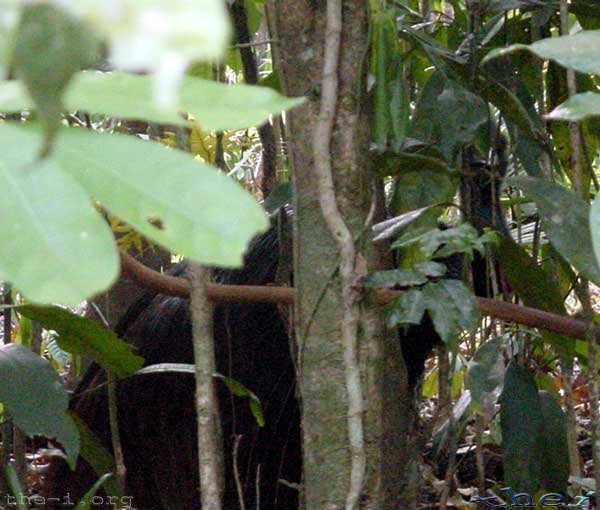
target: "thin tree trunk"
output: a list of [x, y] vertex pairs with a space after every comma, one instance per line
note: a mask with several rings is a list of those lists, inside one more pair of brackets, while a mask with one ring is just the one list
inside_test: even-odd
[[196, 406], [198, 433], [198, 451], [201, 503], [201, 508], [205, 510], [222, 510], [223, 471], [222, 444], [216, 392], [214, 386], [214, 375], [216, 368], [214, 349], [213, 318], [213, 308], [206, 295], [206, 289], [210, 279], [210, 269], [192, 262], [192, 290], [190, 298], [196, 377]]
[[[290, 96], [310, 95], [306, 104], [289, 113], [290, 155], [294, 188], [295, 304], [295, 325], [299, 354], [298, 365], [303, 414], [304, 468], [304, 499], [307, 510], [332, 510], [352, 508], [391, 510], [409, 507], [402, 501], [403, 473], [406, 466], [406, 438], [409, 404], [405, 369], [397, 339], [385, 332], [380, 312], [371, 304], [351, 311], [358, 314], [357, 350], [352, 353], [342, 339], [352, 337], [348, 329], [344, 330], [344, 315], [348, 315], [348, 281], [340, 277], [340, 242], [332, 234], [319, 203], [313, 141], [322, 108], [323, 83], [332, 77], [323, 75], [327, 12], [324, 5], [294, 0], [276, 0], [269, 5], [270, 22], [279, 57], [276, 63], [285, 93]], [[324, 200], [326, 208], [334, 200], [353, 241], [355, 267], [344, 266], [345, 276], [379, 268], [382, 260], [368, 243], [364, 235], [370, 211], [382, 196], [369, 173], [368, 151], [370, 140], [368, 119], [361, 109], [364, 98], [368, 26], [367, 2], [350, 2], [343, 6], [339, 60], [332, 70], [338, 83], [331, 130], [327, 129], [330, 157], [321, 150], [320, 157], [329, 160], [335, 197]], [[349, 390], [347, 380], [355, 380], [356, 363], [346, 363], [350, 359], [358, 363], [360, 385]], [[364, 472], [357, 462], [361, 449], [367, 459]], [[355, 397], [361, 393], [364, 409], [360, 410]], [[362, 445], [355, 433], [362, 428]]]

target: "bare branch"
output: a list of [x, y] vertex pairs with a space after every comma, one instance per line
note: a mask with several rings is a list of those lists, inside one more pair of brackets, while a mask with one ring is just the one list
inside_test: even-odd
[[192, 271], [190, 300], [196, 379], [196, 407], [198, 438], [198, 452], [201, 504], [202, 509], [209, 510], [222, 510], [223, 462], [221, 455], [222, 450], [218, 406], [213, 376], [216, 371], [213, 326], [213, 308], [207, 296], [207, 287], [210, 280], [210, 270], [197, 264], [191, 264]]
[[[486, 298], [477, 297], [476, 300], [481, 314], [493, 318], [553, 332], [577, 339], [587, 339], [588, 324], [568, 316], [563, 316], [533, 308]], [[227, 285], [210, 284], [207, 289], [209, 299], [214, 303], [237, 302], [252, 302], [275, 303], [290, 305], [294, 304], [294, 289], [290, 287]], [[163, 294], [187, 298], [189, 294], [189, 282], [184, 279], [162, 274], [148, 268], [129, 255], [121, 252], [122, 270], [123, 274], [140, 286]], [[375, 298], [378, 305], [387, 305], [403, 291], [385, 289], [380, 289], [375, 292]], [[600, 343], [600, 329], [595, 328], [596, 341]]]

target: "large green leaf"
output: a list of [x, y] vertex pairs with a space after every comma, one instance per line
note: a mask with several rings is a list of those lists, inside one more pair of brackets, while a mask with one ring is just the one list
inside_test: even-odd
[[435, 283], [429, 283], [424, 286], [422, 292], [426, 308], [433, 322], [436, 331], [444, 342], [448, 344], [452, 351], [458, 347], [458, 336], [463, 330], [472, 331], [478, 326], [480, 317], [477, 305], [473, 295], [466, 287], [462, 281], [446, 279]]
[[542, 487], [548, 491], [566, 494], [569, 476], [569, 457], [567, 441], [567, 432], [565, 415], [558, 400], [550, 394], [540, 390], [539, 395], [543, 420], [543, 430], [541, 434], [542, 456], [542, 464], [541, 481]]
[[531, 373], [524, 368], [511, 364], [505, 374], [504, 388], [500, 401], [501, 406], [500, 413], [504, 453], [505, 484], [510, 487], [518, 488], [519, 492], [527, 492], [534, 495], [539, 486], [542, 456], [540, 447], [543, 418], [538, 391]]
[[[418, 170], [414, 170], [409, 167], [402, 166], [400, 174], [395, 180], [394, 192], [390, 202], [390, 208], [394, 213], [405, 212], [429, 205], [448, 203], [452, 201], [457, 187], [457, 174], [446, 172], [430, 167], [426, 163]], [[401, 156], [402, 165], [412, 158]]]
[[56, 331], [59, 335], [56, 340], [61, 348], [71, 353], [83, 355], [97, 362], [108, 371], [118, 376], [123, 376], [134, 373], [143, 366], [143, 358], [133, 354], [134, 347], [118, 338], [115, 333], [102, 327], [95, 321], [74, 314], [65, 309], [53, 306], [43, 306], [25, 305], [17, 308], [18, 312], [40, 323], [47, 329]]
[[[66, 109], [70, 111], [80, 110], [92, 113], [102, 113], [113, 117], [142, 120], [159, 123], [188, 124], [182, 112], [192, 115], [200, 124], [204, 130], [220, 130], [245, 128], [262, 124], [272, 115], [293, 107], [303, 102], [304, 98], [287, 98], [268, 87], [241, 85], [228, 85], [198, 78], [188, 76], [184, 78], [181, 88], [178, 106], [173, 109], [159, 109], [153, 100], [153, 88], [152, 77], [118, 73], [82, 72], [75, 77], [65, 93], [64, 102]], [[13, 82], [5, 82], [0, 85], [0, 111], [19, 111], [33, 106]]]
[[31, 300], [37, 302], [60, 302], [70, 305], [75, 305], [93, 294], [107, 289], [118, 275], [118, 258], [110, 230], [94, 209], [84, 191], [73, 178], [61, 171], [55, 161], [47, 160], [40, 162], [34, 161], [35, 148], [40, 144], [37, 136], [3, 124], [0, 128], [0, 187], [4, 193], [4, 198], [0, 202], [0, 238], [0, 279], [11, 281]]
[[503, 337], [496, 337], [481, 345], [469, 363], [467, 383], [466, 386], [471, 392], [472, 401], [479, 406], [483, 406], [483, 395], [492, 393], [502, 385], [505, 371], [504, 366], [504, 361], [501, 348], [503, 341]]
[[125, 135], [110, 135], [79, 129], [69, 129], [61, 132], [57, 140], [54, 156], [64, 170], [72, 175], [96, 199], [114, 214], [126, 221], [147, 237], [178, 253], [182, 253], [202, 263], [229, 266], [240, 266], [247, 243], [259, 231], [268, 228], [268, 222], [264, 212], [251, 195], [221, 172], [196, 160], [189, 154]]
[[79, 439], [76, 426], [66, 412], [68, 405], [68, 395], [59, 376], [54, 370], [48, 361], [17, 344], [0, 345], [0, 399], [19, 428], [29, 436], [40, 435], [56, 438], [65, 448], [70, 465], [74, 465], [79, 451]]
[[[535, 126], [526, 109], [518, 98], [505, 86], [496, 80], [493, 75], [479, 74], [473, 77], [471, 64], [462, 57], [442, 47], [434, 40], [417, 31], [404, 28], [402, 35], [407, 36], [411, 41], [422, 48], [438, 71], [436, 74], [451, 76], [459, 80], [461, 85], [477, 98], [472, 111], [468, 112], [469, 116], [475, 114], [482, 99], [494, 105], [499, 109], [506, 120], [518, 127], [526, 135], [534, 140], [543, 139], [545, 135], [539, 127]], [[431, 102], [431, 97], [424, 97], [425, 89], [430, 86], [428, 81], [419, 102], [424, 99], [425, 113], [424, 118], [427, 123], [428, 115], [427, 108], [433, 110], [437, 108], [436, 104]], [[455, 9], [455, 14], [459, 13], [461, 9]], [[417, 112], [422, 109], [418, 104]], [[431, 79], [432, 81], [436, 75], [434, 74]], [[458, 110], [453, 114], [458, 115]]]
[[461, 147], [473, 141], [478, 128], [488, 121], [489, 115], [487, 106], [481, 98], [464, 88], [457, 82], [447, 79], [440, 73], [435, 73], [425, 86], [419, 99], [413, 119], [410, 136], [421, 141], [434, 144], [439, 148], [448, 163], [453, 164]]
[[558, 106], [551, 112], [547, 116], [547, 118], [560, 120], [575, 121], [579, 121], [591, 116], [596, 116], [600, 115], [600, 94], [589, 91], [574, 95]]
[[592, 251], [592, 236], [590, 232], [590, 222], [593, 230], [596, 222], [593, 214], [590, 220], [590, 210], [589, 205], [564, 187], [546, 180], [528, 177], [518, 177], [510, 180], [511, 184], [521, 188], [525, 194], [536, 202], [547, 235], [555, 249], [588, 279], [597, 284], [600, 284], [600, 270]]
[[587, 30], [573, 35], [545, 38], [528, 45], [516, 44], [504, 48], [492, 50], [482, 62], [520, 50], [527, 50], [544, 59], [555, 61], [561, 65], [585, 73], [600, 74], [600, 62], [598, 58], [598, 48], [600, 44], [600, 30]]
[[421, 321], [425, 312], [426, 306], [421, 289], [413, 288], [400, 294], [387, 308], [388, 316], [388, 326], [393, 327], [398, 325], [413, 324], [419, 324]]
[[[240, 265], [247, 242], [258, 232], [269, 225], [261, 208], [250, 195], [224, 174], [209, 166], [199, 162], [186, 153], [126, 135], [111, 135], [78, 129], [65, 129], [59, 135], [52, 159], [62, 170], [76, 179], [89, 194], [116, 215], [130, 223], [143, 234], [177, 252], [204, 263], [227, 265]], [[10, 125], [0, 125], [0, 146], [3, 150], [0, 162], [8, 150], [13, 154], [11, 166], [18, 166], [17, 156], [30, 148], [33, 154], [38, 139], [36, 133]], [[64, 193], [58, 193], [52, 197], [58, 203], [66, 203]], [[92, 259], [94, 269], [101, 253]], [[86, 264], [86, 259], [78, 259], [80, 264]]]

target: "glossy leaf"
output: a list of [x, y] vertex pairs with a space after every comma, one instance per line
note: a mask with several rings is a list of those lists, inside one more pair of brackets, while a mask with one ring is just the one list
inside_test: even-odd
[[374, 165], [380, 176], [400, 176], [408, 172], [434, 172], [440, 174], [449, 176], [455, 173], [445, 160], [417, 153], [403, 152], [385, 152], [375, 158]]
[[0, 347], [0, 399], [19, 428], [29, 436], [42, 435], [57, 439], [66, 450], [69, 462], [73, 467], [79, 451], [79, 439], [76, 427], [71, 418], [66, 413], [68, 405], [68, 395], [59, 376], [54, 370], [48, 361], [17, 344], [7, 344]]
[[439, 171], [428, 166], [428, 162], [422, 162], [421, 168], [413, 170], [409, 166], [404, 166], [409, 158], [402, 157], [401, 169], [394, 183], [394, 189], [390, 204], [391, 210], [395, 213], [401, 213], [429, 205], [446, 204], [452, 201], [456, 191], [458, 178], [457, 174], [445, 171]]
[[129, 223], [145, 236], [177, 253], [182, 253], [199, 262], [227, 266], [239, 266], [247, 244], [256, 233], [269, 227], [263, 210], [249, 194], [224, 174], [214, 168], [199, 162], [186, 153], [128, 136], [101, 134], [85, 130], [71, 129], [62, 131], [57, 141], [55, 157], [65, 171], [69, 172], [95, 198], [115, 215]]
[[390, 239], [396, 237], [398, 233], [405, 229], [409, 225], [413, 224], [427, 212], [431, 210], [430, 206], [409, 211], [405, 213], [376, 224], [372, 228], [374, 235], [373, 241], [378, 241], [386, 239]]
[[[132, 225], [144, 235], [178, 253], [208, 264], [239, 265], [247, 243], [257, 232], [268, 227], [268, 222], [261, 208], [250, 195], [224, 174], [196, 160], [188, 154], [154, 143], [123, 135], [110, 135], [78, 129], [61, 130], [51, 159], [61, 170], [77, 180], [86, 191], [114, 214]], [[5, 149], [0, 156], [0, 164], [7, 153], [11, 155], [10, 166], [19, 170], [27, 160], [27, 149], [32, 159], [38, 139], [37, 133], [4, 123], [0, 128], [0, 148]], [[62, 213], [61, 208], [66, 208], [72, 221], [77, 221], [77, 214], [84, 206], [76, 202], [76, 207], [65, 200], [65, 190], [51, 188], [45, 193], [39, 177], [32, 189], [49, 201]], [[92, 273], [102, 264], [107, 250], [116, 258], [112, 241], [106, 248], [97, 248], [108, 242], [106, 238], [98, 240], [96, 235], [94, 250], [85, 256], [77, 257], [77, 262]], [[102, 286], [101, 278], [92, 274], [88, 278], [97, 283], [96, 291], [106, 288], [116, 275], [116, 269]], [[40, 263], [35, 249], [25, 257]], [[14, 200], [18, 202], [23, 194], [15, 194]], [[62, 248], [73, 245], [62, 242]]]
[[403, 292], [387, 307], [388, 317], [387, 323], [391, 328], [398, 325], [417, 324], [421, 322], [426, 306], [423, 295], [420, 289], [412, 289]]
[[231, 393], [236, 396], [243, 398], [247, 398], [249, 401], [249, 406], [252, 413], [259, 426], [263, 427], [265, 423], [264, 414], [260, 400], [252, 391], [238, 381], [230, 377], [225, 376], [221, 374], [214, 374], [213, 376], [223, 381]]
[[583, 92], [572, 96], [547, 115], [547, 118], [556, 120], [579, 121], [588, 117], [600, 115], [600, 94], [592, 92]]
[[434, 278], [438, 278], [443, 276], [447, 273], [448, 269], [446, 265], [438, 262], [432, 261], [418, 263], [414, 265], [415, 270], [419, 271], [429, 277]]
[[380, 147], [385, 147], [386, 139], [390, 125], [389, 108], [390, 99], [388, 95], [387, 70], [390, 60], [389, 53], [393, 54], [395, 49], [396, 37], [395, 17], [393, 15], [394, 11], [391, 10], [386, 13], [375, 16], [372, 20], [373, 40], [372, 39], [373, 63], [373, 73], [375, 77], [374, 95], [373, 106], [374, 104], [373, 123], [372, 121], [374, 142]]
[[597, 57], [597, 51], [600, 44], [600, 30], [585, 30], [572, 35], [544, 38], [529, 45], [515, 44], [504, 48], [492, 50], [485, 58], [483, 62], [504, 55], [520, 50], [527, 50], [532, 52], [543, 59], [552, 60], [565, 67], [572, 68], [583, 73], [600, 74], [600, 63]]
[[270, 214], [274, 213], [280, 209], [280, 208], [292, 203], [293, 195], [293, 190], [291, 182], [284, 182], [277, 185], [265, 199], [263, 205], [266, 211]]
[[427, 258], [434, 256], [438, 258], [442, 258], [447, 257], [456, 253], [463, 253], [472, 259], [474, 251], [484, 253], [486, 243], [494, 240], [494, 236], [488, 232], [479, 237], [475, 228], [466, 222], [456, 227], [454, 227], [443, 230], [439, 229], [427, 229], [421, 232], [416, 231], [410, 232], [404, 236], [400, 237], [392, 246], [394, 248], [403, 248], [414, 244], [418, 244], [423, 255]]
[[445, 279], [425, 285], [422, 290], [424, 303], [436, 330], [442, 340], [449, 345], [451, 350], [456, 349], [458, 336], [463, 330], [472, 331], [478, 326], [480, 319], [478, 308], [474, 296], [461, 281]]
[[372, 15], [371, 72], [375, 79], [373, 95], [373, 136], [375, 144], [382, 150], [389, 146], [396, 149], [400, 147], [405, 137], [410, 108], [409, 100], [404, 81], [404, 62], [398, 42], [396, 23], [397, 14], [396, 9], [391, 9]]
[[511, 183], [522, 189], [527, 196], [535, 201], [542, 219], [546, 234], [557, 251], [589, 280], [600, 284], [600, 270], [592, 251], [592, 236], [590, 232], [590, 224], [594, 230], [596, 223], [593, 214], [590, 222], [590, 211], [589, 205], [564, 187], [545, 180], [528, 177], [511, 178]]
[[4, 241], [0, 245], [0, 279], [11, 281], [29, 299], [35, 302], [59, 302], [69, 305], [76, 305], [93, 294], [106, 290], [118, 276], [118, 257], [110, 230], [94, 208], [82, 187], [70, 176], [64, 173], [55, 161], [49, 160], [38, 162], [34, 160], [36, 147], [40, 144], [37, 136], [3, 124], [0, 128], [0, 186], [4, 191], [4, 198], [0, 203], [0, 235]]

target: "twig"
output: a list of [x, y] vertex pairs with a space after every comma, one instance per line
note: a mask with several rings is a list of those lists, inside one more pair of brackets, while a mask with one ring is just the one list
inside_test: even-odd
[[260, 486], [261, 468], [261, 464], [257, 464], [257, 468], [255, 485], [256, 499], [256, 510], [260, 510]]
[[115, 470], [116, 479], [123, 491], [125, 491], [126, 485], [126, 474], [127, 472], [124, 460], [124, 456], [120, 436], [118, 420], [118, 407], [116, 389], [116, 377], [112, 374], [107, 372], [108, 390], [109, 420], [111, 435], [111, 440], [114, 454]]
[[271, 38], [263, 41], [259, 41], [243, 43], [236, 44], [230, 47], [230, 49], [250, 48], [260, 46], [271, 44], [278, 42], [276, 39]]
[[[109, 423], [111, 434], [111, 442], [114, 454], [115, 470], [116, 481], [124, 492], [126, 488], [126, 478], [127, 472], [125, 464], [123, 451], [118, 422], [118, 404], [116, 388], [117, 384], [115, 376], [111, 373], [107, 373], [108, 399]], [[92, 300], [90, 303], [100, 320], [107, 329], [111, 328], [108, 320], [101, 311], [99, 307]]]
[[222, 506], [223, 468], [220, 428], [218, 418], [218, 404], [214, 386], [213, 375], [216, 371], [214, 348], [213, 319], [213, 308], [207, 297], [207, 286], [210, 279], [210, 269], [196, 264], [191, 264], [191, 284], [190, 307], [191, 311], [195, 366], [196, 370], [196, 405], [198, 440], [198, 452], [201, 500], [201, 509], [206, 510], [221, 510]]
[[239, 446], [242, 436], [243, 435], [236, 435], [234, 439], [233, 454], [233, 464], [234, 478], [240, 506], [240, 510], [245, 510], [245, 506], [243, 490], [240, 477], [238, 463], [238, 454]]

